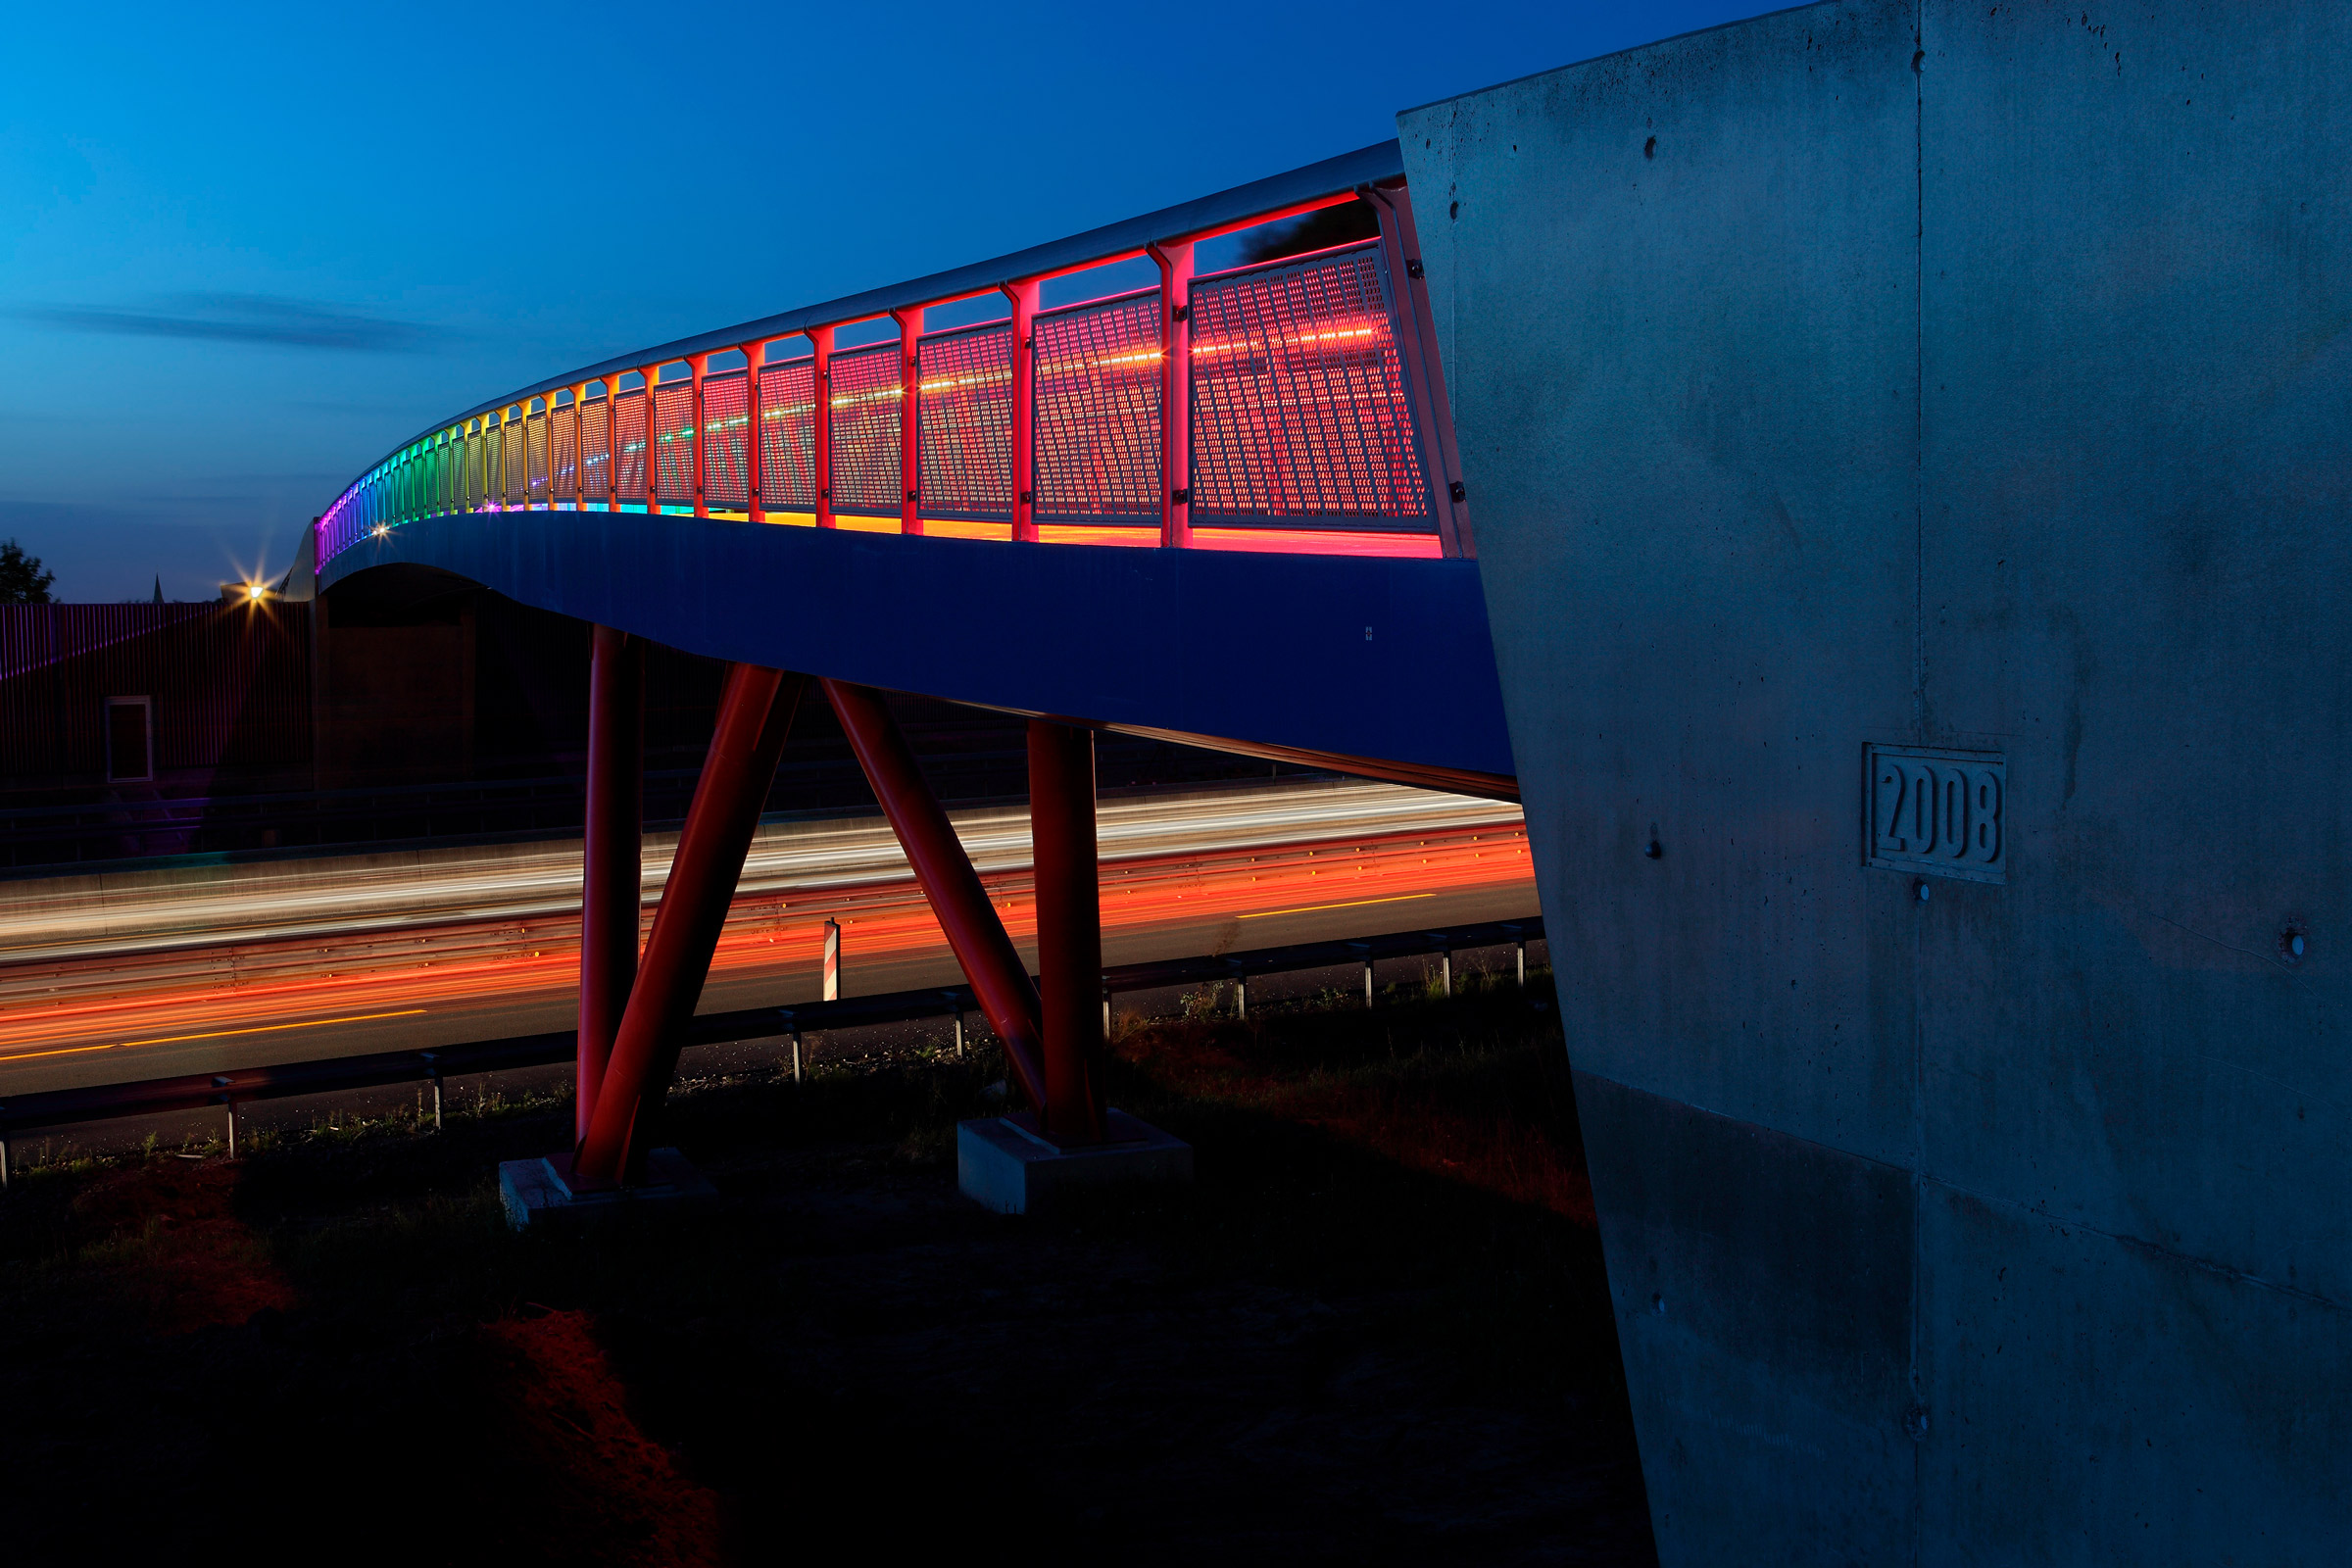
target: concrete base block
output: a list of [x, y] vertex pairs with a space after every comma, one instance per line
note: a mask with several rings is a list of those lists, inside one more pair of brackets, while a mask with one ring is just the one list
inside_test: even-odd
[[574, 1190], [568, 1178], [570, 1154], [502, 1162], [499, 1168], [501, 1197], [510, 1226], [516, 1231], [555, 1221], [578, 1222], [646, 1204], [703, 1201], [716, 1199], [716, 1190], [672, 1148], [650, 1151], [642, 1183], [630, 1188]]
[[958, 1183], [963, 1195], [1000, 1213], [1034, 1213], [1070, 1189], [1121, 1182], [1189, 1183], [1193, 1176], [1193, 1151], [1190, 1145], [1114, 1108], [1107, 1111], [1107, 1139], [1104, 1143], [1065, 1147], [1037, 1132], [1030, 1114], [978, 1119], [957, 1125]]

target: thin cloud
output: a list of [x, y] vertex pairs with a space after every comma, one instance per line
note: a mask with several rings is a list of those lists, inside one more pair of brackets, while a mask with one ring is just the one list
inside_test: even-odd
[[65, 331], [234, 342], [272, 346], [378, 353], [421, 352], [444, 334], [436, 329], [296, 299], [264, 295], [211, 293], [174, 296], [159, 302], [154, 310], [41, 305], [15, 310], [17, 317]]

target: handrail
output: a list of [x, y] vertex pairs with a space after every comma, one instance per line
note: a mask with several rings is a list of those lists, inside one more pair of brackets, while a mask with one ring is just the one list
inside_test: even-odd
[[[1097, 429], [1140, 465], [1156, 450], [1159, 544], [1298, 551], [1349, 535], [1348, 553], [1470, 556], [1467, 519], [1397, 144], [1390, 142], [1006, 256], [756, 319], [592, 364], [481, 403], [413, 437], [352, 482], [315, 524], [317, 564], [409, 520], [519, 511], [600, 511], [833, 523], [837, 406], [829, 371], [836, 329], [885, 318], [899, 323], [895, 444], [877, 427], [860, 438], [869, 474], [895, 470], [901, 533], [925, 533], [927, 519], [984, 524], [962, 536], [1040, 540], [1031, 471], [1044, 458], [1031, 331], [1042, 282], [1112, 262], [1150, 257], [1159, 268], [1157, 329], [1087, 368], [1098, 381], [1144, 375], [1158, 382], [1152, 413], [1122, 399], [1079, 399]], [[1223, 340], [1199, 341], [1188, 323], [1197, 287], [1217, 296], [1250, 290], [1247, 271], [1194, 277], [1194, 247], [1220, 234], [1359, 199], [1368, 204], [1382, 237], [1311, 259], [1330, 275], [1310, 290], [1267, 285], [1228, 310]], [[937, 386], [918, 381], [918, 347], [971, 327], [923, 332], [923, 311], [995, 293], [1007, 299], [1011, 363], [999, 373]], [[935, 441], [949, 461], [979, 459], [1000, 498], [934, 513], [920, 494]], [[781, 486], [764, 482], [772, 439], [813, 448], [814, 498], [777, 504]], [[1191, 516], [1201, 453], [1214, 450], [1227, 496], [1210, 538], [1195, 539]], [[743, 354], [742, 402], [714, 425], [705, 400], [710, 357]], [[809, 402], [770, 408], [767, 372], [787, 365], [814, 376]], [[1124, 526], [1089, 534], [1062, 523], [1053, 533], [1069, 542], [1143, 544]], [[639, 374], [651, 394], [620, 415], [618, 381]], [[807, 337], [809, 355], [770, 363], [771, 344]], [[559, 420], [571, 454], [568, 467], [553, 463]], [[662, 383], [660, 368], [680, 362], [691, 375]]]
[[[33, 1129], [413, 1082], [421, 1082], [556, 1064], [573, 1059], [576, 1034], [565, 1030], [451, 1046], [326, 1058], [34, 1093], [0, 1101], [0, 1180], [5, 1180], [7, 1137]], [[1541, 915], [1510, 921], [1485, 922], [1107, 967], [1102, 973], [1105, 998], [1111, 994], [1506, 945], [1544, 939]], [[930, 987], [858, 998], [698, 1015], [687, 1030], [689, 1046], [781, 1037], [806, 1032], [915, 1020], [976, 1010], [970, 989]]]

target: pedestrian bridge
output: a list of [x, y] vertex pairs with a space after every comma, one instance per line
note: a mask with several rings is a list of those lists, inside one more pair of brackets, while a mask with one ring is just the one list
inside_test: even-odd
[[538, 607], [726, 660], [1494, 796], [1517, 796], [1469, 521], [1399, 148], [1393, 142], [989, 262], [710, 332], [568, 371], [463, 411], [406, 442], [351, 483], [316, 522], [310, 547], [319, 588], [389, 565], [447, 572]]

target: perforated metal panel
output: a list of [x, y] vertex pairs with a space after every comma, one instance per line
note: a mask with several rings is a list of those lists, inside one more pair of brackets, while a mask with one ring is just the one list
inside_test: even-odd
[[466, 503], [468, 510], [480, 510], [492, 496], [489, 481], [488, 444], [478, 426], [466, 437]]
[[655, 393], [658, 495], [661, 505], [690, 506], [695, 500], [695, 425], [692, 382], [678, 381], [657, 386]]
[[708, 443], [705, 481], [705, 499], [707, 507], [741, 512], [749, 507], [749, 487], [750, 383], [748, 374], [706, 379], [703, 387], [702, 439]]
[[998, 518], [1011, 515], [1011, 326], [1004, 324], [922, 339], [918, 344], [917, 405], [920, 501], [923, 512], [944, 516]]
[[505, 502], [511, 506], [522, 506], [528, 501], [528, 470], [525, 447], [525, 421], [512, 418], [502, 426], [502, 460], [505, 484]]
[[529, 416], [525, 421], [527, 476], [527, 499], [532, 505], [545, 506], [551, 501], [549, 418], [545, 412]]
[[1058, 517], [1156, 517], [1159, 509], [1161, 363], [1160, 309], [1156, 291], [1148, 295], [1038, 316], [1033, 321], [1034, 388], [1034, 505], [1037, 515]]
[[608, 448], [611, 409], [609, 398], [599, 398], [582, 405], [579, 412], [580, 441], [580, 498], [587, 502], [608, 502], [611, 498], [611, 462]]
[[553, 498], [560, 503], [576, 503], [578, 499], [579, 419], [577, 405], [565, 405], [551, 414], [551, 473]]
[[627, 504], [642, 504], [646, 494], [646, 428], [649, 400], [642, 391], [624, 393], [614, 401], [612, 416], [615, 425], [614, 438], [619, 472], [615, 479], [614, 499]]
[[896, 343], [835, 356], [829, 361], [832, 477], [832, 503], [834, 510], [898, 514], [903, 507], [904, 491], [901, 479], [901, 351]]
[[1338, 520], [1427, 519], [1429, 505], [1376, 247], [1367, 247], [1195, 283], [1192, 293], [1192, 505], [1194, 518], [1314, 517]]
[[814, 361], [810, 360], [763, 367], [760, 381], [762, 507], [769, 511], [814, 511], [817, 499], [814, 461], [815, 411]]

